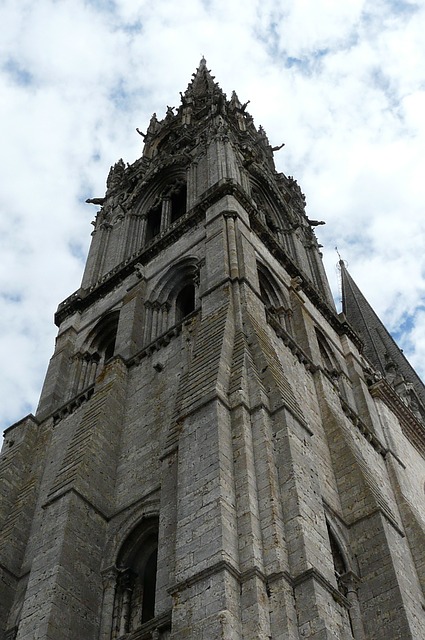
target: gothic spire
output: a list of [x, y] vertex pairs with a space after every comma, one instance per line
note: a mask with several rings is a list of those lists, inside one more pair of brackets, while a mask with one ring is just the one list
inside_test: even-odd
[[425, 390], [422, 382], [386, 328], [360, 290], [347, 270], [343, 260], [340, 261], [342, 292], [342, 309], [348, 321], [360, 336], [364, 343], [364, 353], [376, 370], [389, 380], [390, 369], [396, 370], [399, 376], [405, 380], [412, 383], [421, 402], [425, 407]]
[[192, 96], [198, 99], [207, 97], [217, 92], [223, 93], [218, 84], [214, 82], [214, 75], [213, 77], [207, 67], [205, 58], [203, 56], [196, 71], [192, 76], [192, 79], [185, 93], [185, 97]]

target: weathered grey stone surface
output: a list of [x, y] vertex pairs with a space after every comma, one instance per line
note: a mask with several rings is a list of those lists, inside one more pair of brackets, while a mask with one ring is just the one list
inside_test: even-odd
[[60, 304], [55, 318], [60, 331], [35, 417], [29, 416], [7, 430], [0, 463], [0, 637], [22, 640], [211, 639], [419, 640], [425, 637], [425, 435], [421, 399], [394, 384], [394, 367], [379, 376], [362, 353], [362, 342], [344, 317], [336, 314], [303, 196], [297, 183], [274, 169], [272, 148], [263, 129], [257, 129], [235, 93], [228, 101], [202, 61], [177, 110], [169, 109], [163, 121], [153, 116], [146, 134], [143, 157], [127, 168], [121, 160], [110, 170], [105, 198], [93, 199], [100, 205], [81, 289]]

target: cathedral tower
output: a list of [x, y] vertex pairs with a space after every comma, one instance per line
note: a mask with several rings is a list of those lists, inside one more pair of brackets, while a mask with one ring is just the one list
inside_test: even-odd
[[161, 121], [154, 114], [145, 134], [143, 156], [130, 166], [120, 160], [109, 172], [105, 197], [87, 201], [99, 207], [81, 288], [60, 304], [55, 317], [59, 331], [37, 412], [7, 429], [1, 460], [0, 553], [0, 637], [10, 640], [184, 640], [302, 640], [416, 640], [425, 637], [425, 466], [424, 389], [381, 325], [377, 361], [366, 329], [379, 323], [343, 266], [344, 314], [336, 314], [311, 220], [305, 214], [305, 199], [296, 181], [275, 170], [272, 145], [234, 93], [228, 101], [202, 60], [177, 109], [169, 108]]

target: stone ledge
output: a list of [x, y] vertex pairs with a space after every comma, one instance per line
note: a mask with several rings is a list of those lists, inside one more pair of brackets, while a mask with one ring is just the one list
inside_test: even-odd
[[94, 384], [86, 388], [83, 392], [82, 392], [63, 405], [57, 410], [52, 414], [53, 420], [53, 425], [55, 425], [61, 420], [71, 414], [83, 404], [89, 400], [92, 396], [94, 392]]
[[314, 580], [320, 584], [323, 588], [331, 594], [333, 598], [343, 606], [348, 609], [352, 606], [351, 605], [347, 598], [323, 576], [318, 570], [313, 567], [311, 567], [297, 576], [292, 581], [293, 587], [294, 589], [304, 583], [310, 580]]
[[255, 577], [259, 578], [264, 584], [268, 592], [271, 585], [281, 579], [285, 580], [293, 589], [310, 580], [314, 580], [320, 584], [334, 599], [347, 609], [351, 607], [349, 600], [320, 573], [316, 568], [312, 567], [293, 578], [288, 572], [282, 571], [267, 575], [256, 566], [242, 573], [226, 560], [222, 560], [184, 580], [176, 583], [168, 589], [169, 595], [174, 595], [217, 573], [226, 571], [230, 574], [241, 584]]
[[425, 456], [425, 430], [424, 426], [414, 415], [411, 410], [407, 407], [398, 394], [385, 379], [380, 379], [368, 388], [373, 398], [379, 398], [393, 411], [399, 420], [403, 433], [419, 452], [423, 456]]
[[162, 633], [171, 630], [171, 623], [172, 615], [171, 610], [155, 617], [152, 619], [142, 624], [140, 628], [133, 632], [124, 634], [123, 636], [119, 636], [118, 640], [151, 640], [154, 638], [160, 639]]

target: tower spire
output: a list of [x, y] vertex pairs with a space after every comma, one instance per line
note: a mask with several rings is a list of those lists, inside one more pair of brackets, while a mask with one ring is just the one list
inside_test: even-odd
[[187, 97], [191, 95], [196, 98], [200, 99], [209, 95], [219, 92], [224, 95], [218, 84], [214, 82], [215, 76], [211, 76], [211, 72], [207, 67], [206, 59], [202, 57], [196, 72], [192, 75], [192, 79], [188, 86], [184, 95]]
[[[419, 470], [425, 466], [425, 432], [417, 418], [423, 408], [400, 375], [401, 364], [385, 342], [385, 367], [402, 399], [382, 379], [370, 388], [364, 382], [368, 369], [355, 332], [334, 309], [313, 228], [321, 222], [306, 217], [304, 196], [295, 180], [275, 170], [272, 147], [262, 126], [258, 130], [235, 93], [228, 102], [202, 58], [178, 108], [168, 107], [164, 119], [152, 118], [144, 134], [144, 155], [130, 166], [119, 160], [110, 170], [105, 197], [90, 200], [100, 206], [81, 288], [61, 304], [55, 317], [59, 330], [37, 413], [8, 428], [0, 464], [0, 637], [19, 640], [108, 640], [214, 638], [298, 638], [310, 633], [317, 638], [425, 638], [422, 603], [425, 584], [424, 525], [411, 506], [424, 489]], [[385, 337], [342, 264], [347, 316], [353, 300], [361, 318]], [[384, 387], [385, 412], [372, 395]]]
[[364, 343], [364, 353], [374, 367], [383, 377], [387, 377], [388, 361], [392, 362], [399, 373], [406, 380], [412, 383], [419, 398], [425, 408], [425, 390], [422, 382], [398, 345], [363, 294], [348, 271], [344, 261], [340, 260], [342, 295], [342, 309], [348, 321], [360, 336]]

